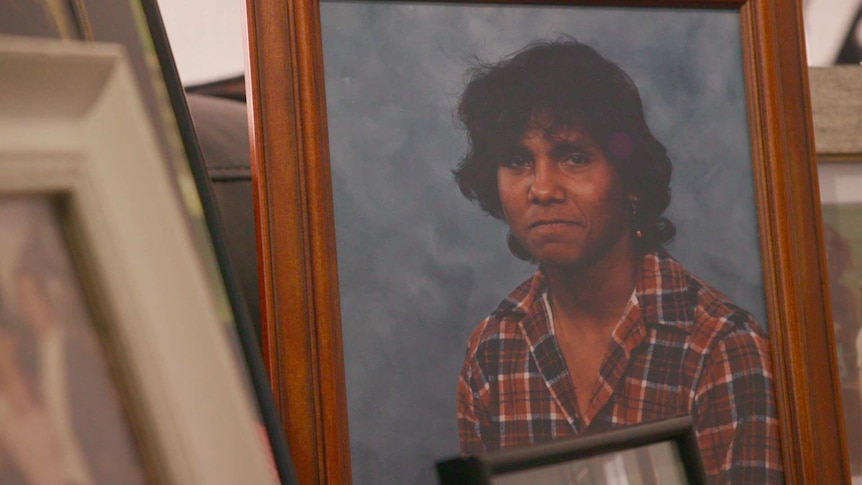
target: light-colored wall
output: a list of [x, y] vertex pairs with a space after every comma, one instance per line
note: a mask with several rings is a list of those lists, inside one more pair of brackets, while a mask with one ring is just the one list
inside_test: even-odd
[[[158, 0], [162, 15], [182, 81], [186, 86], [239, 75], [244, 72], [244, 13], [243, 0]], [[819, 66], [830, 64], [838, 50], [857, 6], [862, 0], [804, 0], [804, 8], [809, 64]]]
[[813, 66], [826, 66], [832, 64], [843, 42], [856, 13], [861, 0], [804, 0], [803, 8], [806, 36], [808, 63]]
[[184, 85], [191, 85], [244, 74], [244, 13], [243, 0], [158, 0], [159, 6], [181, 79]]

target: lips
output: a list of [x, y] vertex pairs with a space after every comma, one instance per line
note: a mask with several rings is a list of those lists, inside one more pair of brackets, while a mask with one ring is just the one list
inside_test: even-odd
[[563, 225], [572, 226], [578, 226], [583, 225], [578, 221], [569, 220], [561, 219], [548, 219], [546, 220], [542, 220], [531, 223], [528, 225], [528, 229], [532, 229], [540, 227], [549, 226]]

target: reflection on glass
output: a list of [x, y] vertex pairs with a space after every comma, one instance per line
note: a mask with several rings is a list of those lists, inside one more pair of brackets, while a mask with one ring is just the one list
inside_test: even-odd
[[683, 485], [687, 484], [686, 474], [680, 457], [673, 443], [665, 442], [652, 445], [556, 464], [495, 476], [491, 481], [493, 485]]

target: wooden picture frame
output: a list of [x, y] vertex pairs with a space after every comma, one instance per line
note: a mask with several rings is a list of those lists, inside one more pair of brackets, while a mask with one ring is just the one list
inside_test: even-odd
[[[261, 282], [264, 355], [301, 484], [331, 484], [351, 483], [345, 367], [339, 287], [324, 66], [325, 43], [321, 33], [321, 3], [313, 0], [247, 0], [249, 55], [248, 97], [251, 111], [252, 162], [255, 179]], [[780, 428], [786, 483], [846, 483], [848, 476], [836, 376], [834, 349], [825, 280], [811, 125], [800, 6], [793, 2], [776, 3], [759, 0], [684, 1], [548, 2], [555, 6], [582, 5], [672, 12], [693, 11], [726, 12], [738, 18], [746, 110], [762, 271]], [[488, 5], [520, 5], [528, 9], [539, 4], [503, 2]]]
[[[74, 360], [59, 369], [84, 378], [67, 377], [68, 401], [61, 385], [43, 385], [60, 396], [50, 402], [65, 402], [75, 426], [68, 433], [81, 439], [80, 451], [102, 459], [89, 467], [93, 480], [135, 483], [279, 483], [268, 445], [261, 435], [259, 418], [244, 367], [226, 335], [231, 331], [219, 321], [219, 297], [211, 287], [171, 171], [161, 152], [124, 49], [117, 45], [2, 36], [0, 40], [0, 84], [8, 95], [0, 105], [0, 170], [3, 174], [0, 189], [5, 200], [40, 200], [55, 205], [55, 237], [68, 245], [64, 274], [42, 285], [49, 296], [57, 293], [55, 286], [77, 280], [81, 289], [76, 298], [91, 318], [78, 318], [70, 299], [47, 299], [43, 311], [55, 305], [62, 317], [49, 319], [56, 325], [65, 324], [66, 348], [59, 355], [71, 356], [73, 343], [85, 326], [97, 344], [90, 347], [89, 360], [97, 353], [107, 357], [103, 360], [125, 410], [125, 416], [147, 468], [146, 478], [128, 468], [106, 479], [101, 469], [116, 466], [118, 449], [102, 441], [89, 450], [82, 440], [84, 432], [103, 427], [106, 416], [92, 413], [92, 406], [76, 407], [70, 394], [82, 384], [91, 404], [111, 397], [93, 384], [92, 366]], [[12, 244], [4, 244], [4, 317], [11, 313], [21, 320], [37, 320], [21, 299], [13, 300], [16, 282], [11, 270], [33, 250], [27, 239], [29, 228], [5, 225], [6, 242], [14, 228], [25, 242], [18, 254], [9, 250]], [[65, 463], [36, 462], [42, 470], [62, 470]], [[62, 419], [52, 415], [54, 427], [61, 428]], [[37, 233], [35, 246], [48, 240]], [[31, 221], [23, 217], [16, 224], [25, 227]], [[51, 267], [48, 257], [36, 261]], [[30, 452], [46, 451], [37, 444]]]

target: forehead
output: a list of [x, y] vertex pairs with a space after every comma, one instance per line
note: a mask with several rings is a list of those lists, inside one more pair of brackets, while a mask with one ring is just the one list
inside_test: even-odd
[[547, 137], [557, 139], [564, 139], [568, 137], [578, 135], [592, 138], [588, 125], [582, 117], [572, 113], [569, 114], [556, 112], [548, 108], [542, 108], [534, 110], [526, 120], [523, 130], [523, 134], [541, 132], [545, 133]]
[[564, 144], [581, 144], [597, 146], [595, 139], [591, 134], [576, 124], [552, 123], [535, 123], [531, 122], [525, 128], [519, 141], [521, 145], [535, 143]]

